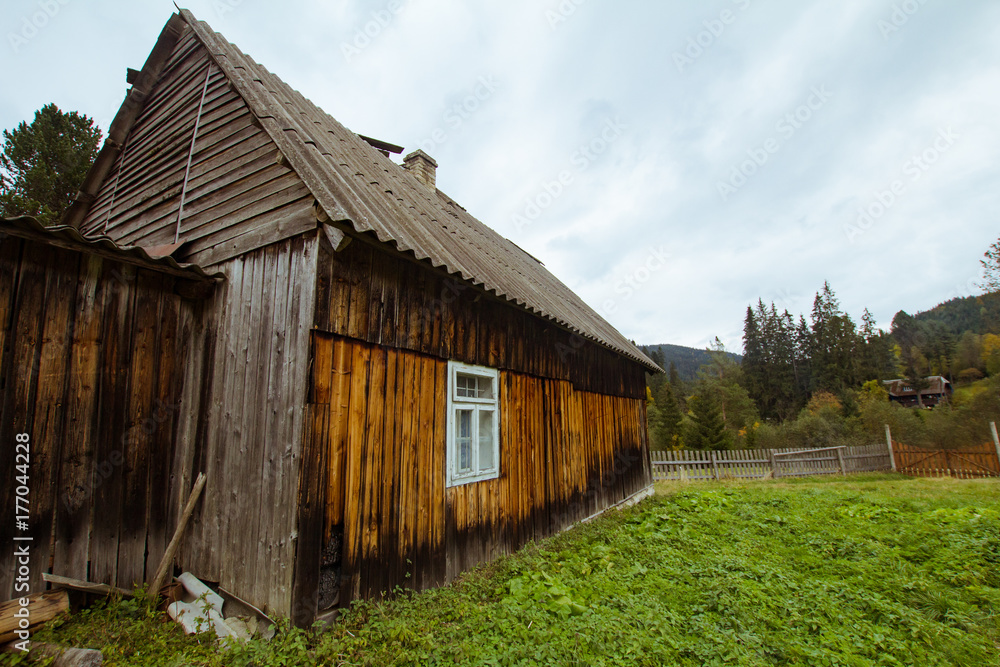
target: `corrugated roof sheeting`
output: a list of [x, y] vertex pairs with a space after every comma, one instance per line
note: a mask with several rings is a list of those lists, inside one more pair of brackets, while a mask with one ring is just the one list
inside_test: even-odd
[[439, 191], [433, 191], [242, 52], [185, 9], [180, 13], [242, 96], [331, 220], [348, 222], [357, 232], [371, 232], [380, 240], [463, 279], [606, 346], [658, 372], [660, 368], [527, 253], [483, 224]]
[[83, 251], [100, 251], [105, 255], [111, 255], [123, 262], [192, 280], [207, 281], [219, 281], [225, 278], [223, 273], [208, 274], [198, 265], [178, 262], [171, 256], [151, 256], [146, 249], [136, 246], [121, 246], [109, 237], [84, 237], [75, 227], [64, 225], [46, 227], [30, 216], [22, 216], [10, 219], [0, 217], [0, 236], [5, 235], [48, 243], [55, 246]]

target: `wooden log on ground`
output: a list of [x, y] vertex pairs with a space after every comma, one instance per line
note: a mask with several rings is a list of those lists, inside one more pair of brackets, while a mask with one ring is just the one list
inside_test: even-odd
[[69, 610], [69, 599], [66, 591], [60, 589], [30, 596], [26, 607], [21, 605], [22, 598], [17, 598], [0, 604], [0, 644], [5, 644], [17, 639], [24, 639], [16, 633], [25, 630], [32, 633], [44, 623]]
[[[28, 654], [29, 658], [32, 662], [47, 659], [52, 659], [49, 667], [100, 667], [103, 663], [103, 656], [100, 651], [91, 649], [71, 648], [63, 647], [50, 644], [31, 642]], [[23, 653], [12, 643], [3, 647], [3, 651], [9, 653]]]
[[109, 596], [116, 593], [124, 597], [132, 597], [132, 592], [119, 588], [97, 583], [89, 582], [53, 574], [43, 573], [43, 580], [56, 586], [95, 595]]

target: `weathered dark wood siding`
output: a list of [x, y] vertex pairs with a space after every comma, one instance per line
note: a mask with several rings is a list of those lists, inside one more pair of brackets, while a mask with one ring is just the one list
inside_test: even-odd
[[[208, 266], [316, 227], [311, 207], [314, 200], [295, 173], [279, 161], [277, 148], [187, 26], [129, 133], [120, 156], [97, 193], [80, 227], [85, 234], [107, 234], [120, 243], [148, 247], [174, 243], [188, 158], [192, 155], [178, 240], [187, 243], [178, 253], [186, 261]], [[193, 153], [190, 147], [197, 119], [198, 127]]]
[[[8, 477], [0, 486], [0, 503], [14, 513], [14, 434], [30, 434], [30, 534], [33, 538], [30, 583], [33, 593], [44, 589], [43, 571], [130, 588], [143, 582], [157, 566], [176, 520], [171, 508], [171, 470], [187, 351], [183, 342], [194, 326], [201, 304], [183, 299], [173, 292], [180, 279], [156, 271], [11, 236], [0, 242], [0, 451]], [[0, 553], [0, 597], [6, 599], [12, 595], [13, 548]], [[15, 529], [12, 516], [0, 526], [0, 541], [11, 546]]]
[[315, 232], [276, 243], [223, 263], [218, 267], [228, 279], [205, 304], [204, 321], [209, 324], [193, 339], [187, 377], [204, 375], [207, 379], [201, 395], [187, 397], [192, 407], [183, 413], [174, 465], [175, 474], [185, 477], [179, 488], [190, 488], [191, 480], [201, 470], [209, 479], [178, 559], [180, 566], [206, 580], [220, 583], [223, 587], [258, 607], [289, 616], [296, 549], [296, 521], [309, 381], [309, 331], [313, 316], [317, 237]]
[[445, 488], [447, 362], [441, 358], [354, 340], [317, 331], [313, 333], [312, 442], [325, 443], [325, 451], [314, 447], [315, 463], [305, 468], [321, 470], [326, 480], [324, 543], [335, 532], [343, 531], [343, 587], [340, 601], [373, 596], [398, 586], [424, 588], [443, 584], [465, 570], [588, 517], [648, 487], [650, 480], [644, 400], [576, 390], [571, 382], [503, 371], [500, 378], [501, 473], [498, 479]]
[[481, 291], [464, 282], [431, 269], [425, 264], [398, 257], [363, 242], [353, 242], [340, 252], [331, 252], [327, 243], [320, 247], [316, 326], [320, 330], [384, 346], [410, 350], [438, 357], [571, 382], [577, 390], [645, 399], [644, 368], [601, 345], [571, 333], [553, 323]]

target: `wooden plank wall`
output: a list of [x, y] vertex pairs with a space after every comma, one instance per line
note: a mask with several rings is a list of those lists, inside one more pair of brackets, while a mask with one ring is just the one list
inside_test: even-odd
[[428, 266], [394, 256], [363, 242], [353, 242], [340, 252], [332, 252], [325, 243], [320, 251], [316, 325], [318, 329], [379, 345], [419, 352], [439, 357], [571, 382], [576, 390], [645, 399], [645, 377], [643, 368], [598, 344], [578, 336], [515, 305], [491, 297], [457, 279], [429, 270]]
[[437, 357], [358, 341], [317, 331], [313, 335], [314, 360], [311, 399], [314, 415], [312, 440], [327, 442], [325, 458], [305, 467], [323, 467], [327, 476], [325, 541], [334, 529], [343, 529], [345, 582], [340, 601], [375, 596], [396, 586], [425, 588], [443, 584], [463, 571], [590, 516], [645, 488], [650, 483], [644, 400], [578, 391], [570, 382], [505, 371], [501, 373], [501, 474], [499, 478], [445, 489], [447, 362]]
[[187, 26], [130, 132], [123, 151], [106, 178], [80, 227], [85, 234], [107, 234], [122, 244], [152, 246], [173, 243], [187, 162], [207, 72], [211, 72], [200, 118], [185, 197], [179, 240], [190, 242], [181, 251], [183, 260], [209, 266], [316, 226], [308, 190], [294, 172], [277, 161], [277, 148]]
[[[14, 463], [14, 433], [29, 433], [32, 442], [30, 477], [31, 592], [43, 590], [42, 573], [48, 572], [130, 588], [153, 574], [173, 527], [169, 518], [170, 470], [178, 416], [186, 349], [182, 342], [192, 328], [197, 306], [173, 294], [177, 279], [155, 271], [8, 236], [0, 242], [0, 457]], [[12, 596], [13, 549], [0, 553], [0, 598]], [[14, 468], [5, 464], [6, 478], [0, 486], [0, 502], [13, 513]], [[13, 519], [0, 523], [0, 542], [13, 545]]]
[[175, 474], [184, 476], [183, 488], [190, 488], [190, 479], [203, 470], [209, 479], [178, 559], [182, 567], [208, 581], [220, 583], [224, 588], [257, 606], [282, 615], [291, 614], [292, 580], [295, 568], [297, 506], [305, 436], [304, 429], [309, 378], [309, 331], [313, 315], [317, 236], [313, 233], [273, 244], [233, 259], [220, 266], [228, 280], [205, 306], [204, 320], [211, 326], [199, 334], [203, 349], [193, 351], [187, 374], [211, 378], [200, 396], [190, 396], [202, 407], [185, 410], [180, 428], [179, 450], [175, 456]]

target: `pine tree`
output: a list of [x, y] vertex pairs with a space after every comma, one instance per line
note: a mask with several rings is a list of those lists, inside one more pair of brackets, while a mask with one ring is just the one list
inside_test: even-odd
[[14, 130], [3, 132], [5, 141], [0, 160], [0, 214], [5, 216], [32, 215], [45, 225], [56, 224], [73, 199], [97, 153], [101, 132], [89, 118], [76, 112], [63, 113], [52, 103], [37, 111], [32, 123], [21, 122]]

